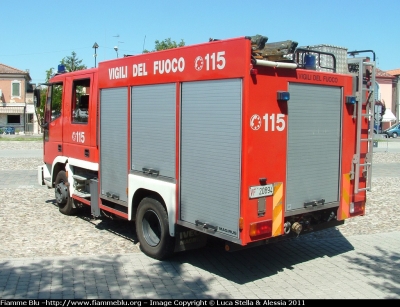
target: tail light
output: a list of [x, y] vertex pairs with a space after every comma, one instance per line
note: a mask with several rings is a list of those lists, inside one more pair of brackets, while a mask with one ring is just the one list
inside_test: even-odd
[[257, 222], [253, 223], [250, 224], [250, 236], [254, 238], [255, 237], [268, 237], [272, 236], [272, 220], [268, 220], [268, 221]]
[[351, 202], [350, 205], [350, 210], [349, 210], [351, 215], [359, 215], [364, 213], [365, 206], [365, 202], [361, 201], [357, 202]]

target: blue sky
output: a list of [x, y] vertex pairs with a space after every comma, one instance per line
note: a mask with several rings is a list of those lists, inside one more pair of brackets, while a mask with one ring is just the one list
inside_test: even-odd
[[52, 67], [56, 68], [61, 59], [75, 51], [86, 66], [91, 67], [95, 66], [93, 43], [98, 42], [97, 63], [117, 56], [113, 46], [119, 46], [119, 56], [126, 54], [140, 54], [143, 48], [153, 50], [155, 40], [163, 40], [169, 38], [178, 42], [183, 39], [186, 45], [207, 42], [210, 37], [219, 39], [260, 34], [268, 37], [268, 42], [288, 40], [298, 41], [299, 46], [323, 44], [345, 47], [349, 50], [372, 50], [376, 52], [378, 67], [383, 70], [400, 69], [400, 39], [398, 23], [400, 16], [400, 1], [396, 0], [365, 1], [351, 0], [323, 1], [319, 0], [266, 0], [262, 1], [216, 0], [193, 1], [189, 0], [115, 0], [111, 1], [87, 0], [70, 0], [66, 1], [52, 0], [22, 0], [18, 1], [0, 0], [1, 8], [1, 34], [0, 63], [22, 70], [28, 69], [33, 83], [45, 82], [46, 70]]

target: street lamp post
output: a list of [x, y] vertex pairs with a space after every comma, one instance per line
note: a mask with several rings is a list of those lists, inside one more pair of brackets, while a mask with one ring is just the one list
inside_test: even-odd
[[[118, 58], [118, 54], [119, 46], [120, 43], [124, 43], [121, 41], [117, 41], [117, 45], [115, 47], [114, 45], [114, 50], [115, 50], [117, 54], [117, 58]], [[116, 36], [112, 36], [115, 37], [119, 38], [120, 36], [118, 33]]]
[[99, 47], [97, 43], [95, 42], [92, 48], [96, 49], [95, 50], [94, 59], [95, 57], [95, 69], [97, 67], [96, 64], [97, 52], [96, 51], [98, 47]]

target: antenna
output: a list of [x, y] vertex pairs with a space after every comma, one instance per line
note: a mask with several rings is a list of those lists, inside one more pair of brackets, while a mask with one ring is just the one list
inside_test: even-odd
[[[120, 43], [125, 43], [123, 42], [118, 40], [117, 42], [117, 46], [114, 46], [114, 50], [115, 50], [117, 54], [117, 58], [118, 58], [118, 54], [119, 46]], [[112, 36], [115, 37], [119, 38], [120, 36], [118, 33], [116, 36]]]
[[142, 52], [143, 54], [145, 44], [146, 36], [145, 34], [144, 39]]

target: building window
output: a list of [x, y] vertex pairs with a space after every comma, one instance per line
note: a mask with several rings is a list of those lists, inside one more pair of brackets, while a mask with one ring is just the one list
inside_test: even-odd
[[14, 80], [16, 81], [12, 81], [12, 90], [11, 88], [12, 94], [12, 98], [14, 97], [18, 97], [18, 99], [21, 95], [21, 83], [22, 82]]
[[7, 123], [10, 124], [21, 124], [20, 115], [7, 115]]

